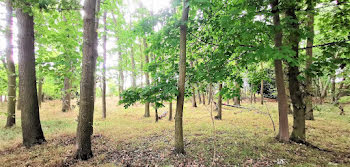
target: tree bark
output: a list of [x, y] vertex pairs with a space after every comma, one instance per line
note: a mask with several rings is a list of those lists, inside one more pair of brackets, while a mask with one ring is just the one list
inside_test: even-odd
[[[282, 63], [283, 62], [279, 59], [274, 60], [275, 75], [277, 91], [278, 102], [279, 122], [279, 126], [278, 139], [285, 142], [289, 141], [289, 136], [288, 117], [288, 109], [287, 96], [285, 91], [284, 78], [284, 73]], [[280, 48], [282, 45], [282, 31], [280, 28], [280, 19], [278, 5], [279, 4], [278, 0], [272, 0], [271, 3], [273, 17], [273, 21], [275, 30], [275, 34], [274, 38], [275, 48], [281, 49]]]
[[143, 70], [143, 53], [141, 41], [140, 42], [140, 53], [141, 51], [140, 61], [141, 75], [140, 79], [141, 81], [140, 80], [141, 84], [141, 88], [143, 88], [144, 84], [143, 86], [143, 72], [142, 74]]
[[[150, 115], [149, 102], [146, 102], [145, 105], [145, 112], [144, 117], [150, 117]], [[149, 86], [150, 84], [150, 80], [148, 72], [145, 72], [146, 85]], [[149, 55], [147, 54], [145, 54], [145, 64], [147, 65], [149, 62]], [[147, 47], [147, 45], [146, 38], [143, 38], [143, 41], [144, 49], [148, 48]]]
[[102, 80], [102, 118], [106, 118], [106, 70], [107, 52], [107, 47], [106, 49], [107, 41], [107, 21], [106, 23], [107, 16], [107, 12], [105, 11], [103, 15], [104, 29], [104, 33], [102, 39], [103, 37], [103, 63]]
[[173, 120], [172, 119], [172, 111], [173, 113], [172, 105], [172, 101], [170, 101], [169, 106], [169, 121]]
[[134, 55], [134, 49], [132, 45], [131, 47], [131, 58], [132, 72], [132, 86], [135, 87], [136, 87], [136, 69]]
[[41, 107], [42, 99], [43, 98], [42, 95], [43, 94], [42, 91], [43, 84], [44, 80], [44, 78], [40, 78], [38, 84], [38, 101], [39, 109]]
[[119, 97], [120, 101], [122, 99], [121, 95], [124, 90], [124, 81], [123, 66], [123, 60], [122, 56], [121, 51], [118, 51], [118, 57], [119, 55], [118, 59], [119, 75]]
[[64, 79], [63, 97], [62, 100], [62, 112], [66, 112], [71, 110], [71, 82], [70, 78], [66, 76]]
[[96, 46], [97, 35], [95, 23], [96, 5], [96, 0], [86, 0], [84, 3], [84, 9], [85, 13], [84, 17], [83, 40], [84, 41], [83, 46], [82, 74], [80, 93], [80, 108], [79, 112], [77, 132], [76, 143], [77, 150], [76, 151], [75, 158], [78, 159], [87, 160], [93, 156], [91, 148], [91, 136], [93, 133], [93, 123], [94, 101], [94, 89], [96, 61], [97, 56], [96, 51]]
[[307, 56], [306, 65], [306, 72], [307, 70], [306, 77], [306, 85], [305, 89], [306, 93], [305, 99], [306, 111], [305, 119], [308, 120], [314, 120], [313, 110], [312, 99], [313, 90], [312, 85], [312, 77], [310, 74], [310, 67], [312, 63], [313, 54], [313, 50], [312, 45], [313, 47], [314, 31], [314, 5], [314, 1], [312, 0], [307, 0], [308, 9], [307, 7], [308, 12], [308, 20], [307, 24], [309, 31], [310, 35], [311, 36], [307, 37], [307, 47], [306, 52]]
[[[290, 139], [296, 142], [305, 142], [305, 107], [298, 77], [300, 73], [299, 71], [299, 67], [294, 64], [288, 63], [288, 77], [290, 93], [293, 107], [293, 130]], [[288, 25], [286, 25], [290, 27], [290, 33], [288, 39], [294, 53], [293, 59], [298, 60], [298, 50], [300, 38], [299, 30], [298, 19], [295, 13], [295, 4], [290, 3], [286, 10], [286, 16], [294, 21], [289, 21]]]
[[264, 82], [265, 81], [261, 80], [260, 92], [261, 96], [261, 105], [265, 104], [264, 103], [264, 98], [263, 93], [264, 95], [263, 91], [264, 93]]
[[218, 113], [216, 117], [215, 115], [215, 119], [222, 120], [222, 96], [220, 92], [221, 92], [222, 88], [222, 84], [220, 82], [219, 86], [219, 90], [218, 103]]
[[212, 93], [213, 95], [212, 90], [212, 84], [209, 84], [209, 88], [208, 97], [208, 105], [210, 105], [212, 101], [211, 102], [212, 98]]
[[196, 87], [198, 87], [197, 91], [199, 102], [200, 105], [202, 103], [200, 91], [198, 86]]
[[34, 145], [43, 143], [45, 140], [41, 126], [40, 119], [38, 101], [37, 95], [36, 78], [35, 64], [34, 37], [34, 21], [33, 16], [30, 16], [29, 13], [25, 13], [22, 9], [17, 9], [16, 13], [19, 31], [18, 34], [18, 42], [19, 64], [19, 78], [23, 86], [21, 94], [22, 99], [21, 110], [21, 121], [23, 141], [23, 145], [28, 148]]
[[197, 107], [196, 98], [195, 88], [196, 87], [192, 86], [192, 107]]
[[7, 117], [7, 121], [5, 127], [11, 127], [15, 125], [15, 117], [16, 97], [16, 75], [15, 66], [13, 58], [13, 20], [12, 15], [13, 11], [12, 4], [11, 0], [7, 0], [6, 3], [6, 8], [7, 12], [6, 17], [6, 34], [5, 34], [7, 42], [6, 53], [7, 70], [8, 84], [8, 94], [7, 113], [8, 113]]
[[186, 43], [187, 25], [189, 10], [189, 2], [188, 0], [184, 0], [183, 3], [183, 9], [180, 28], [180, 52], [179, 69], [178, 90], [179, 92], [177, 98], [177, 102], [175, 120], [175, 152], [177, 153], [181, 153], [181, 154], [185, 153], [184, 149], [183, 132], [183, 110], [184, 102], [185, 88], [186, 66]]

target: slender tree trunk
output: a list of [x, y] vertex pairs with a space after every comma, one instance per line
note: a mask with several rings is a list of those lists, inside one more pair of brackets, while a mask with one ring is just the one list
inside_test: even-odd
[[82, 73], [81, 85], [80, 92], [80, 108], [79, 112], [77, 132], [76, 143], [76, 151], [75, 158], [79, 159], [86, 160], [92, 157], [91, 142], [91, 136], [93, 133], [93, 123], [94, 101], [94, 96], [95, 74], [94, 76], [96, 65], [96, 49], [97, 35], [95, 23], [96, 7], [96, 0], [86, 0], [84, 4], [84, 9], [85, 13], [84, 18], [83, 41], [84, 39], [83, 48]]
[[36, 77], [35, 67], [34, 36], [34, 21], [33, 17], [28, 14], [23, 12], [22, 9], [17, 9], [16, 13], [19, 31], [18, 34], [18, 42], [19, 64], [19, 79], [21, 80], [23, 88], [21, 94], [22, 99], [21, 114], [21, 121], [23, 141], [23, 145], [28, 148], [34, 145], [43, 143], [45, 140], [41, 126], [39, 112], [38, 100], [37, 96]]
[[122, 56], [121, 51], [118, 52], [119, 58], [118, 58], [119, 74], [119, 97], [120, 101], [122, 99], [121, 95], [124, 90], [124, 82], [123, 67], [123, 60]]
[[106, 70], [107, 52], [107, 47], [106, 49], [107, 41], [107, 21], [106, 23], [107, 16], [107, 12], [105, 11], [103, 15], [104, 29], [104, 33], [102, 39], [103, 37], [103, 63], [102, 80], [102, 118], [106, 118]]
[[169, 106], [169, 121], [173, 120], [172, 119], [172, 115], [173, 111], [172, 106], [172, 101], [170, 101]]
[[71, 81], [69, 77], [65, 77], [64, 80], [64, 86], [62, 102], [62, 112], [66, 112], [71, 110]]
[[335, 88], [336, 90], [336, 84], [335, 80], [336, 78], [334, 74], [332, 77], [332, 85], [331, 89], [332, 95], [332, 103], [334, 104], [336, 101], [336, 93]]
[[212, 90], [212, 84], [209, 85], [208, 99], [208, 105], [210, 105], [212, 101], [211, 102], [212, 98], [212, 93], [213, 95]]
[[[150, 117], [150, 115], [149, 102], [146, 102], [145, 105], [145, 112], [144, 117]], [[146, 85], [149, 86], [150, 84], [150, 80], [148, 72], [145, 72]], [[148, 54], [145, 54], [145, 64], [147, 65], [149, 62], [149, 58]], [[144, 49], [148, 48], [147, 47], [147, 45], [146, 38], [143, 38]]]
[[323, 104], [324, 100], [324, 99], [327, 95], [327, 93], [329, 86], [330, 79], [328, 78], [324, 85], [320, 95], [320, 103]]
[[203, 105], [207, 104], [206, 103], [205, 98], [205, 92], [202, 92], [202, 95], [203, 99], [202, 97], [203, 101]]
[[253, 92], [253, 98], [255, 104], [256, 102], [256, 94], [257, 93]]
[[306, 120], [314, 120], [313, 110], [312, 99], [313, 90], [312, 85], [312, 77], [310, 74], [310, 67], [312, 63], [313, 51], [312, 45], [313, 47], [314, 29], [314, 4], [313, 0], [307, 0], [308, 9], [307, 9], [309, 13], [308, 14], [308, 21], [307, 25], [309, 30], [310, 35], [307, 39], [307, 47], [306, 52], [307, 56], [306, 65], [306, 72], [307, 70], [306, 77], [306, 85], [305, 89], [306, 93], [305, 100], [306, 110], [306, 114], [305, 116]]
[[215, 115], [215, 119], [222, 120], [222, 96], [220, 92], [221, 92], [222, 88], [222, 84], [220, 82], [219, 86], [219, 90], [218, 105], [218, 113], [216, 117]]
[[[96, 0], [96, 5], [95, 10], [96, 8], [95, 15], [96, 13], [95, 19], [95, 23], [94, 23], [96, 31], [98, 31], [99, 25], [99, 19], [100, 5], [100, 1], [102, 0]], [[98, 36], [96, 32], [95, 38], [95, 42], [94, 47], [95, 47], [94, 52], [96, 59], [98, 56]], [[94, 83], [94, 89], [93, 87], [94, 93], [93, 91], [94, 103], [96, 100], [95, 101], [96, 97], [96, 85], [97, 83], [95, 78]], [[95, 76], [95, 72], [94, 70], [94, 74]], [[95, 77], [96, 79], [96, 76]]]
[[196, 87], [198, 87], [197, 91], [199, 102], [200, 105], [202, 103], [200, 91], [198, 86]]
[[6, 53], [7, 67], [8, 87], [8, 94], [7, 113], [8, 113], [7, 117], [7, 121], [5, 127], [11, 127], [15, 125], [15, 117], [16, 97], [16, 75], [15, 66], [13, 58], [13, 20], [12, 15], [13, 11], [12, 4], [11, 0], [7, 0], [6, 3], [7, 14], [6, 15], [6, 37], [7, 42]]
[[131, 58], [132, 72], [132, 86], [135, 87], [136, 87], [136, 69], [134, 57], [134, 49], [132, 45], [131, 47]]
[[141, 88], [143, 88], [143, 53], [141, 41], [140, 42], [140, 53], [141, 51], [140, 61], [141, 63], [140, 64], [141, 68], [140, 66], [141, 70], [141, 78], [140, 76], [141, 82]]
[[[276, 59], [275, 61], [274, 59], [275, 75], [276, 82], [278, 101], [279, 122], [279, 126], [278, 139], [285, 142], [289, 141], [289, 137], [288, 116], [288, 107], [287, 98], [285, 90], [284, 79], [284, 73], [283, 69], [282, 62], [280, 59]], [[281, 49], [280, 48], [282, 45], [282, 38], [283, 38], [281, 29], [279, 28], [280, 26], [280, 19], [278, 5], [279, 4], [278, 0], [272, 0], [271, 2], [273, 18], [273, 21], [275, 29], [275, 34], [274, 38], [275, 48]]]
[[196, 87], [192, 86], [192, 107], [197, 107], [196, 98], [195, 88]]
[[[299, 73], [299, 67], [293, 64], [289, 63], [288, 72], [288, 77], [290, 93], [293, 107], [293, 130], [290, 139], [296, 142], [301, 142], [305, 141], [305, 105], [303, 99], [302, 93], [300, 89], [300, 84], [298, 79]], [[290, 33], [288, 37], [288, 40], [291, 46], [293, 51], [295, 52], [293, 58], [298, 61], [298, 50], [300, 38], [298, 21], [297, 17], [295, 13], [295, 4], [291, 4], [286, 10], [286, 16], [293, 20], [288, 23], [288, 25], [290, 28]]]
[[180, 54], [179, 69], [178, 90], [179, 92], [177, 98], [177, 102], [175, 120], [175, 152], [177, 153], [181, 153], [181, 154], [185, 153], [184, 149], [183, 132], [183, 108], [184, 102], [185, 88], [186, 66], [186, 43], [187, 25], [189, 9], [189, 2], [188, 0], [184, 0], [183, 3], [183, 9], [180, 28]]
[[42, 97], [43, 99], [42, 94], [43, 94], [42, 91], [43, 84], [44, 80], [44, 78], [40, 78], [38, 84], [38, 103], [39, 107], [41, 107]]
[[265, 104], [264, 103], [264, 95], [263, 97], [264, 91], [264, 82], [265, 81], [261, 80], [260, 92], [261, 96], [261, 105]]

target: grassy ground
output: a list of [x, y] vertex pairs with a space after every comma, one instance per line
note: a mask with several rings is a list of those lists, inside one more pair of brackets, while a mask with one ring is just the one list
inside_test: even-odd
[[[61, 113], [61, 103], [57, 101], [44, 102], [40, 111], [43, 130], [47, 140], [45, 144], [26, 149], [21, 146], [20, 114], [17, 114], [17, 126], [10, 129], [4, 129], [5, 117], [0, 114], [0, 166], [124, 166], [128, 165], [135, 166], [215, 166], [276, 166], [280, 165], [287, 166], [350, 166], [350, 113], [346, 112], [346, 116], [340, 116], [338, 109], [329, 105], [318, 106], [319, 111], [315, 111], [315, 121], [307, 121], [307, 140], [313, 144], [329, 151], [322, 151], [294, 143], [283, 144], [278, 142], [273, 138], [276, 134], [270, 117], [262, 112], [269, 112], [277, 129], [278, 123], [277, 103], [271, 102], [266, 105], [243, 103], [243, 106], [258, 109], [253, 111], [243, 109], [224, 107], [223, 121], [215, 121], [215, 136], [211, 120], [209, 106], [200, 105], [196, 108], [191, 107], [191, 103], [186, 103], [184, 113], [185, 155], [177, 155], [173, 153], [174, 122], [163, 119], [156, 124], [153, 117], [143, 118], [144, 106], [140, 104], [125, 110], [122, 106], [118, 106], [116, 98], [107, 98], [107, 120], [101, 119], [101, 104], [99, 98], [96, 106], [93, 142], [93, 148], [94, 158], [84, 162], [73, 160], [75, 145], [74, 138], [77, 124], [76, 120], [78, 112], [78, 108], [66, 113]], [[5, 104], [0, 104], [0, 112], [5, 111]], [[291, 132], [292, 126], [292, 115], [289, 119]], [[350, 111], [349, 104], [344, 110]], [[159, 113], [168, 109], [164, 107]]]

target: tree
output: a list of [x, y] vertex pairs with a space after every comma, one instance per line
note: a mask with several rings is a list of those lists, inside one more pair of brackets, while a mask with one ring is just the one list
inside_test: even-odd
[[97, 56], [96, 51], [97, 34], [96, 29], [95, 23], [96, 19], [95, 18], [97, 2], [96, 0], [86, 0], [84, 4], [84, 9], [85, 13], [84, 18], [84, 25], [83, 34], [84, 32], [83, 40], [84, 38], [83, 49], [82, 74], [80, 89], [80, 107], [79, 112], [76, 142], [77, 148], [75, 155], [75, 158], [83, 160], [87, 160], [93, 156], [91, 148], [91, 136], [93, 132], [93, 124], [94, 102], [94, 89], [96, 61]]
[[[150, 117], [150, 111], [149, 106], [150, 106], [149, 102], [146, 102], [145, 105], [145, 112], [144, 117]], [[148, 72], [147, 71], [145, 72], [146, 86], [149, 86], [150, 85], [150, 81]], [[145, 55], [145, 64], [147, 65], [149, 62], [149, 57], [147, 52]], [[147, 49], [147, 43], [146, 38], [143, 38], [143, 44], [145, 49]]]
[[[304, 100], [302, 95], [302, 91], [300, 88], [300, 82], [298, 76], [300, 75], [299, 68], [296, 64], [296, 62], [288, 62], [288, 77], [290, 93], [293, 106], [293, 130], [290, 139], [296, 142], [301, 142], [305, 141], [305, 107]], [[285, 12], [286, 16], [289, 20], [286, 26], [288, 27], [289, 33], [287, 37], [288, 43], [291, 48], [293, 52], [291, 57], [295, 60], [298, 60], [299, 52], [299, 48], [300, 36], [298, 19], [295, 13], [296, 1], [292, 1], [287, 3]]]
[[[307, 9], [308, 13], [307, 16], [308, 18], [307, 25], [309, 33], [309, 35], [307, 38], [307, 46], [306, 53], [308, 57], [307, 56], [306, 65], [306, 70], [310, 70], [310, 67], [312, 63], [313, 55], [313, 50], [312, 45], [313, 47], [314, 33], [314, 0], [307, 0]], [[306, 73], [306, 77], [305, 82], [306, 86], [305, 88], [306, 94], [305, 99], [306, 111], [305, 119], [308, 120], [314, 120], [313, 112], [312, 97], [313, 92], [312, 83], [312, 77], [310, 73]]]
[[[284, 75], [282, 63], [281, 59], [275, 59], [274, 61], [275, 75], [277, 91], [278, 101], [279, 123], [279, 131], [278, 136], [279, 140], [284, 141], [288, 141], [289, 139], [288, 115], [288, 111], [289, 107], [288, 108], [287, 98], [285, 90], [284, 79]], [[278, 6], [279, 2], [278, 0], [272, 0], [271, 3], [272, 12], [273, 16], [274, 32], [275, 33], [274, 38], [275, 48], [279, 50], [281, 50], [283, 34], [280, 25], [280, 18], [279, 13], [280, 15], [279, 4]]]
[[18, 40], [19, 62], [19, 74], [21, 98], [21, 121], [23, 141], [24, 146], [28, 148], [34, 145], [43, 143], [45, 140], [41, 126], [39, 112], [38, 100], [37, 95], [36, 78], [35, 63], [34, 40], [34, 21], [33, 16], [29, 13], [27, 13], [31, 11], [25, 10], [26, 12], [23, 10], [30, 8], [23, 4], [22, 8], [18, 8], [16, 11], [17, 18], [19, 31], [18, 34]]
[[103, 15], [104, 29], [104, 33], [102, 39], [103, 37], [103, 62], [102, 85], [102, 118], [106, 118], [106, 68], [107, 54], [107, 50], [106, 46], [107, 42], [107, 20], [107, 12], [105, 11]]
[[16, 77], [15, 66], [13, 58], [13, 46], [12, 42], [13, 38], [13, 25], [12, 12], [13, 14], [12, 4], [11, 0], [7, 0], [6, 3], [7, 14], [6, 17], [6, 25], [7, 23], [6, 32], [7, 45], [6, 52], [7, 71], [8, 83], [8, 94], [7, 113], [8, 113], [7, 117], [7, 121], [5, 127], [11, 127], [15, 125], [15, 117], [16, 97]]
[[189, 12], [189, 2], [188, 0], [184, 0], [183, 3], [183, 8], [181, 21], [180, 28], [180, 52], [179, 69], [178, 90], [176, 110], [175, 117], [175, 149], [176, 153], [185, 153], [184, 149], [183, 134], [183, 109], [184, 101], [185, 89], [186, 67], [186, 42], [187, 28], [187, 24]]

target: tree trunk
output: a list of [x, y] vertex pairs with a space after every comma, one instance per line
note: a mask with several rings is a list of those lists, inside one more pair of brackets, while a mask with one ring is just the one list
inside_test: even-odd
[[97, 35], [95, 23], [96, 7], [96, 0], [86, 0], [84, 4], [84, 9], [85, 13], [84, 17], [83, 40], [84, 41], [83, 46], [82, 74], [80, 89], [80, 108], [79, 112], [77, 132], [76, 143], [76, 151], [75, 158], [78, 159], [86, 160], [92, 157], [91, 142], [91, 136], [93, 133], [93, 123], [94, 101], [94, 89], [96, 61], [97, 56], [96, 49]]
[[[288, 77], [290, 93], [293, 107], [293, 130], [290, 139], [296, 142], [301, 142], [305, 141], [305, 105], [303, 99], [302, 93], [300, 89], [300, 84], [298, 79], [299, 73], [299, 67], [293, 64], [289, 63], [288, 66]], [[293, 51], [295, 52], [293, 58], [298, 61], [298, 50], [300, 38], [298, 21], [297, 17], [295, 13], [295, 4], [291, 4], [286, 10], [286, 16], [293, 20], [288, 23], [290, 29], [290, 33], [288, 37], [288, 40], [291, 46]]]
[[30, 16], [29, 13], [24, 13], [21, 9], [17, 9], [16, 13], [19, 31], [18, 34], [18, 42], [19, 64], [19, 78], [23, 86], [21, 94], [22, 99], [21, 110], [21, 121], [23, 141], [23, 145], [28, 148], [34, 145], [43, 143], [45, 140], [41, 126], [40, 119], [38, 101], [37, 95], [36, 78], [35, 64], [34, 39], [34, 21], [33, 16]]
[[175, 120], [175, 152], [177, 153], [181, 153], [181, 154], [185, 153], [184, 149], [183, 132], [183, 111], [184, 101], [185, 89], [186, 67], [186, 43], [187, 25], [189, 9], [189, 2], [188, 0], [184, 0], [183, 3], [183, 9], [180, 28], [180, 52], [179, 69], [178, 90], [179, 92], [177, 98], [177, 102]]
[[265, 81], [261, 80], [260, 92], [261, 96], [261, 105], [265, 104], [264, 103], [264, 98], [263, 93], [264, 95], [263, 91], [264, 93], [264, 82]]
[[[321, 88], [323, 88], [320, 95], [320, 103], [323, 104], [324, 100], [324, 99], [327, 95], [327, 93], [329, 85], [330, 79], [328, 78], [323, 87]], [[335, 100], [337, 101], [337, 97]], [[321, 83], [323, 82], [321, 81], [320, 81]]]
[[192, 107], [197, 107], [196, 98], [195, 88], [196, 87], [192, 86]]
[[216, 117], [215, 115], [215, 119], [222, 120], [222, 96], [220, 92], [221, 92], [222, 88], [222, 84], [220, 82], [219, 86], [219, 90], [218, 105], [218, 113]]
[[202, 102], [199, 88], [197, 85], [198, 88], [197, 91], [199, 102], [200, 105]]
[[123, 60], [122, 56], [121, 51], [118, 51], [118, 55], [119, 55], [118, 59], [119, 75], [119, 97], [120, 101], [122, 99], [121, 95], [124, 90], [124, 82], [123, 67]]
[[7, 42], [6, 53], [7, 70], [8, 84], [8, 94], [7, 113], [8, 113], [7, 117], [7, 121], [5, 127], [11, 127], [16, 124], [15, 123], [15, 117], [16, 97], [16, 75], [15, 66], [13, 58], [13, 42], [12, 44], [13, 38], [13, 20], [12, 15], [13, 11], [12, 4], [11, 0], [7, 0], [6, 3], [7, 14], [6, 15], [6, 37]]
[[336, 101], [336, 93], [335, 88], [336, 90], [336, 84], [335, 80], [336, 78], [334, 74], [332, 77], [332, 85], [331, 89], [332, 95], [332, 103], [334, 104]]
[[136, 87], [136, 69], [134, 57], [134, 49], [132, 45], [131, 47], [131, 58], [132, 72], [132, 86], [135, 87]]
[[[150, 115], [149, 102], [146, 102], [145, 105], [145, 112], [144, 117], [150, 117]], [[150, 80], [148, 72], [145, 72], [146, 85], [149, 86], [150, 84]], [[149, 62], [149, 58], [148, 54], [145, 54], [145, 64], [147, 65]], [[147, 47], [147, 45], [146, 38], [143, 38], [144, 49], [148, 48]]]
[[71, 81], [69, 77], [65, 77], [64, 80], [63, 99], [62, 97], [62, 112], [66, 112], [71, 110]]
[[208, 99], [208, 105], [210, 105], [212, 101], [211, 102], [212, 98], [212, 93], [213, 95], [212, 90], [212, 84], [209, 85]]
[[169, 121], [173, 120], [172, 119], [172, 111], [173, 113], [172, 105], [172, 101], [170, 101], [169, 106]]
[[307, 37], [307, 47], [306, 52], [307, 56], [306, 65], [306, 85], [305, 89], [306, 93], [305, 99], [306, 111], [305, 119], [308, 120], [314, 120], [313, 110], [312, 99], [313, 90], [312, 85], [312, 77], [310, 74], [310, 67], [312, 63], [313, 51], [312, 45], [313, 47], [314, 29], [314, 4], [313, 0], [307, 0], [308, 9], [307, 9], [309, 13], [308, 14], [308, 20], [307, 24], [309, 31], [310, 35], [311, 36]]
[[158, 122], [159, 118], [158, 114], [158, 110], [159, 109], [155, 108], [155, 122]]
[[205, 99], [205, 92], [202, 92], [202, 95], [203, 99], [202, 97], [203, 101], [203, 105], [205, 105], [206, 104]]
[[106, 23], [107, 16], [107, 12], [105, 11], [103, 16], [104, 28], [104, 33], [102, 39], [103, 37], [103, 63], [102, 80], [102, 118], [106, 118], [106, 69], [107, 51], [107, 47], [106, 49], [107, 41], [107, 21]]
[[38, 96], [37, 94], [38, 98], [38, 103], [39, 107], [41, 107], [42, 97], [43, 99], [42, 94], [43, 94], [42, 91], [43, 84], [44, 80], [44, 78], [40, 78], [38, 84]]
[[[283, 62], [279, 59], [274, 60], [275, 75], [277, 91], [278, 102], [279, 122], [279, 126], [278, 139], [285, 142], [289, 141], [289, 136], [288, 117], [288, 107], [287, 98], [285, 90], [284, 79], [284, 73], [282, 63]], [[275, 48], [281, 49], [280, 48], [282, 45], [282, 33], [281, 29], [277, 28], [280, 26], [280, 22], [279, 9], [277, 8], [279, 3], [278, 0], [272, 0], [271, 3], [273, 17], [273, 21], [275, 29], [275, 34], [274, 38]]]
[[142, 74], [143, 70], [143, 53], [141, 41], [140, 42], [140, 53], [141, 51], [140, 61], [141, 75], [140, 79], [141, 81], [140, 80], [141, 84], [141, 88], [143, 88], [143, 72]]

